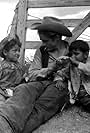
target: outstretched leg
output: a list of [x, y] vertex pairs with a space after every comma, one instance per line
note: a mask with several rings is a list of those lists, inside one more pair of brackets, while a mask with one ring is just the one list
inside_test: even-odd
[[[9, 124], [15, 133], [21, 132], [26, 122], [28, 117], [32, 111], [33, 107], [34, 107], [35, 101], [38, 97], [44, 90], [44, 85], [40, 82], [29, 82], [31, 83], [23, 84], [22, 84], [16, 87], [14, 94], [12, 97], [8, 98], [8, 100], [2, 104], [0, 104], [0, 122], [2, 126], [0, 128], [3, 127], [4, 127], [4, 123], [7, 123], [6, 125], [8, 125]], [[4, 118], [4, 122], [3, 121]], [[2, 133], [4, 133], [3, 131]], [[5, 133], [7, 133], [6, 131]], [[6, 122], [5, 121], [6, 119]]]
[[68, 97], [68, 92], [67, 88], [65, 89], [66, 88], [59, 90], [61, 89], [56, 88], [55, 84], [52, 84], [48, 86], [44, 92], [39, 98], [36, 102], [32, 112], [29, 117], [28, 116], [27, 122], [24, 129], [23, 133], [30, 133], [38, 127], [43, 123], [45, 123], [45, 121], [46, 121], [56, 114], [58, 110], [62, 108]]

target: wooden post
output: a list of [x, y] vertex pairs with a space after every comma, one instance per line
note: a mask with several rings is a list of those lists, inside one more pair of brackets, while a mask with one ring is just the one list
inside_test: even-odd
[[17, 34], [19, 37], [22, 44], [21, 52], [20, 59], [21, 64], [25, 63], [24, 62], [25, 56], [25, 48], [26, 34], [26, 27], [27, 13], [27, 0], [19, 0], [18, 9], [18, 16], [17, 29]]
[[69, 42], [69, 44], [73, 41], [77, 39], [82, 33], [90, 24], [90, 11], [82, 20], [74, 29], [72, 32], [73, 36], [72, 34], [72, 37], [67, 37], [65, 40]]
[[15, 36], [16, 33], [17, 35], [17, 28], [18, 16], [18, 7], [16, 6], [15, 12], [11, 26], [10, 33], [9, 34], [10, 38], [16, 37]]

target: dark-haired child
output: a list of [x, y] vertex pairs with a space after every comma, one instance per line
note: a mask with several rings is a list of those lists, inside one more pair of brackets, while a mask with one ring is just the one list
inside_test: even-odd
[[72, 88], [75, 93], [79, 103], [85, 107], [85, 110], [86, 108], [89, 112], [90, 110], [90, 62], [88, 61], [89, 51], [89, 47], [88, 43], [82, 40], [77, 40], [73, 42], [72, 42], [69, 48], [71, 59], [72, 66], [71, 73], [71, 78]]
[[56, 82], [56, 86], [59, 88], [64, 88], [65, 84], [63, 84], [63, 81], [66, 79], [68, 79], [68, 88], [70, 96], [70, 103], [73, 104], [74, 104], [77, 99], [81, 103], [85, 106], [86, 104], [87, 106], [89, 102], [90, 104], [90, 62], [87, 62], [88, 57], [89, 53], [89, 47], [87, 43], [88, 42], [86, 42], [82, 40], [75, 40], [74, 43], [73, 41], [69, 47], [69, 57], [67, 56], [62, 57], [57, 61], [61, 61], [57, 64], [58, 66], [60, 62], [60, 68], [59, 66], [57, 67], [58, 69], [56, 74], [55, 77], [54, 81]]
[[21, 44], [19, 39], [18, 36], [14, 36], [16, 37], [9, 40], [9, 38], [7, 37], [2, 40], [0, 44], [0, 55], [3, 59], [0, 65], [0, 102], [3, 101], [5, 101], [8, 97], [13, 95], [14, 87], [21, 83], [21, 82], [23, 78], [24, 71], [22, 67], [18, 61], [20, 54], [20, 52]]

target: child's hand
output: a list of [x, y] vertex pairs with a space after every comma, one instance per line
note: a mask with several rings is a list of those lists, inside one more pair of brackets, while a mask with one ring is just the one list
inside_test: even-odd
[[[10, 97], [13, 96], [13, 89], [6, 89], [6, 91], [9, 97], [10, 95]], [[13, 87], [12, 86], [12, 88], [13, 88]]]
[[70, 62], [70, 58], [66, 56], [62, 56], [58, 58], [56, 63], [57, 67], [59, 70], [67, 66]]
[[62, 80], [57, 80], [56, 83], [56, 87], [60, 90], [64, 89], [65, 87], [65, 85]]

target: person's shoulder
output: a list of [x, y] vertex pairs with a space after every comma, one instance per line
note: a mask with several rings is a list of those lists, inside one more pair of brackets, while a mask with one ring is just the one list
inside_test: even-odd
[[3, 68], [7, 68], [14, 69], [14, 64], [11, 62], [9, 62], [5, 60], [3, 60], [1, 64], [2, 69]]

